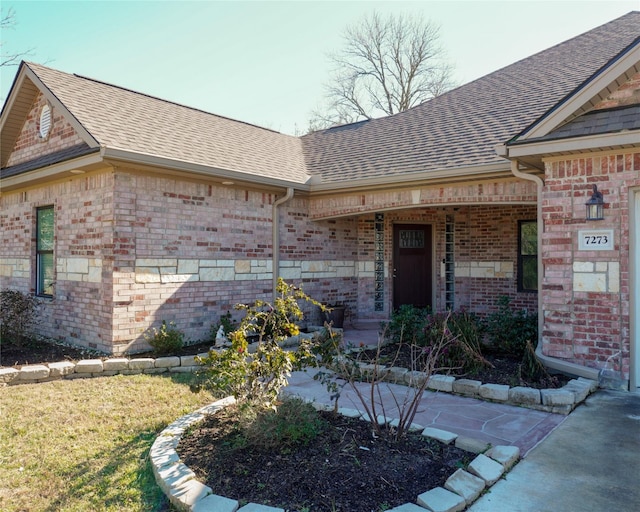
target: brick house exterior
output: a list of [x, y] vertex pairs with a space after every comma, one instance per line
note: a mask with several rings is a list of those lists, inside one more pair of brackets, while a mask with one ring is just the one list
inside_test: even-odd
[[[482, 315], [495, 310], [499, 296], [509, 296], [513, 307], [538, 310], [540, 323], [539, 356], [550, 367], [589, 377], [605, 374], [618, 388], [639, 386], [640, 201], [640, 13], [634, 12], [395, 116], [320, 131], [301, 137], [292, 137], [32, 63], [22, 63], [1, 114], [0, 287], [45, 295], [43, 334], [117, 354], [143, 349], [143, 333], [163, 320], [173, 321], [194, 340], [208, 336], [211, 325], [238, 303], [271, 298], [277, 276], [301, 286], [322, 302], [345, 304], [350, 324], [385, 320], [400, 303], [427, 305], [438, 311], [463, 308]], [[39, 287], [39, 214], [53, 207], [53, 264], [46, 294]], [[537, 286], [523, 286], [522, 227], [536, 225]], [[605, 198], [604, 220], [585, 221], [585, 206], [595, 182]], [[612, 236], [610, 245], [584, 248], [584, 236]]]

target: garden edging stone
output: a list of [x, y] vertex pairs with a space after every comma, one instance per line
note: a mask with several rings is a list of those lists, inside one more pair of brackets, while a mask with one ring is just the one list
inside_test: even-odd
[[[169, 425], [158, 435], [151, 448], [149, 454], [154, 475], [159, 486], [167, 496], [176, 509], [182, 512], [285, 512], [284, 509], [253, 503], [240, 507], [239, 501], [215, 494], [214, 490], [197, 480], [196, 476], [181, 460], [176, 450], [182, 436], [186, 430], [204, 419], [206, 415], [212, 414], [235, 402], [232, 396], [212, 403], [180, 418]], [[462, 511], [503, 474], [511, 468], [519, 458], [519, 448], [512, 446], [496, 446], [487, 451], [488, 446], [485, 442], [467, 439], [470, 445], [477, 447], [482, 446], [487, 455], [478, 454], [468, 466], [469, 472], [460, 469], [450, 476], [445, 483], [446, 488], [438, 487], [425, 492], [416, 497], [417, 504], [407, 503], [389, 510], [388, 512], [417, 512], [426, 510], [447, 512]], [[448, 432], [425, 428], [422, 435], [438, 440], [437, 436], [458, 438], [456, 434], [443, 435]], [[360, 411], [342, 408], [337, 411], [366, 421]], [[311, 402], [316, 409], [325, 410], [333, 406]], [[415, 428], [422, 430], [417, 424]]]
[[[421, 385], [428, 377], [427, 390], [451, 393], [474, 398], [530, 408], [541, 411], [567, 415], [598, 388], [598, 382], [580, 377], [570, 381], [562, 388], [541, 390], [527, 387], [492, 384], [484, 384], [479, 381], [464, 378], [458, 379], [452, 376], [436, 374], [429, 377], [423, 372], [413, 371], [398, 367], [385, 368], [385, 375], [391, 382], [407, 385]], [[20, 368], [0, 368], [0, 386], [44, 382], [60, 379], [90, 378], [104, 376], [166, 373], [193, 373], [199, 369], [197, 357], [207, 357], [207, 352], [192, 356], [175, 356], [152, 358], [128, 358], [118, 357], [103, 359], [88, 359], [75, 362], [64, 361], [39, 365], [27, 365]], [[365, 374], [376, 371], [371, 364], [361, 366], [360, 372]]]

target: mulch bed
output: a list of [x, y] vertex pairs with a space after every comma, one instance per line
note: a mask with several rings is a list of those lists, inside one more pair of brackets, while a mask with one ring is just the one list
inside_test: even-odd
[[[536, 378], [527, 377], [521, 370], [522, 360], [509, 354], [489, 353], [482, 354], [488, 364], [470, 372], [466, 372], [455, 369], [449, 370], [447, 374], [459, 378], [464, 378], [479, 381], [483, 383], [500, 384], [507, 385], [511, 387], [521, 386], [539, 389], [559, 388], [565, 385], [571, 378], [562, 374], [549, 374], [543, 368]], [[415, 356], [411, 354], [411, 350], [406, 344], [399, 349], [394, 345], [388, 345], [381, 348], [380, 354], [381, 360], [398, 367], [412, 369], [420, 369], [420, 363], [415, 364]], [[376, 355], [376, 351], [363, 351], [360, 358], [364, 362], [370, 362]]]
[[198, 479], [215, 490], [217, 494], [238, 500], [243, 504], [251, 502], [283, 508], [288, 511], [336, 512], [376, 512], [415, 501], [418, 495], [432, 488], [443, 485], [447, 478], [472, 458], [468, 452], [424, 438], [418, 433], [412, 433], [397, 442], [391, 442], [381, 437], [375, 438], [368, 422], [326, 412], [319, 413], [327, 423], [326, 429], [307, 446], [285, 451], [258, 449], [253, 446], [235, 449], [229, 446], [228, 437], [234, 426], [234, 417], [231, 411], [222, 410], [204, 420], [194, 431], [183, 437], [178, 447], [178, 453], [185, 464], [196, 473]]

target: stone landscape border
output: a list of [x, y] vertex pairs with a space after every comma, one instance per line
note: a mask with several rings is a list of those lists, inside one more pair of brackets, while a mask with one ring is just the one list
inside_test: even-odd
[[[62, 379], [73, 379], [120, 375], [177, 373], [194, 372], [199, 368], [196, 357], [205, 357], [208, 353], [202, 353], [197, 355], [150, 358], [128, 358], [122, 357], [103, 359], [88, 359], [75, 362], [67, 361], [23, 366], [19, 368], [0, 368], [0, 386], [46, 382]], [[436, 374], [431, 376], [426, 389], [496, 402], [520, 406], [552, 413], [568, 414], [599, 386], [596, 381], [580, 378], [569, 381], [564, 387], [556, 389], [538, 389], [518, 386], [514, 387], [496, 384], [485, 384], [476, 380]], [[419, 384], [429, 376], [423, 372], [410, 371], [404, 368], [393, 367], [384, 369], [384, 379], [394, 383], [408, 385]], [[369, 364], [360, 364], [360, 371], [363, 376], [374, 370], [374, 366]]]
[[[197, 480], [195, 473], [182, 462], [176, 450], [182, 436], [187, 429], [235, 401], [230, 397], [215, 402], [180, 418], [165, 428], [155, 440], [149, 454], [156, 481], [171, 502], [179, 511], [190, 512], [286, 512], [281, 508], [251, 503], [241, 507], [239, 501], [216, 494], [211, 488]], [[426, 428], [413, 424], [411, 430], [422, 431], [422, 435], [446, 444], [454, 442], [456, 447], [477, 454], [466, 469], [458, 468], [446, 481], [444, 486], [431, 489], [417, 496], [416, 503], [407, 503], [391, 509], [387, 512], [425, 512], [425, 510], [441, 512], [461, 512], [497, 481], [519, 460], [519, 448], [514, 446], [499, 446], [491, 447], [485, 442], [461, 437], [449, 432], [433, 428]], [[346, 416], [366, 420], [362, 413], [355, 409], [340, 408], [337, 412]], [[332, 409], [331, 405], [312, 403], [318, 409]]]

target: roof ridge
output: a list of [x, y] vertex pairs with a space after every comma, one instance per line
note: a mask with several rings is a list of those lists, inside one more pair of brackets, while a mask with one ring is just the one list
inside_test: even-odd
[[33, 68], [34, 66], [46, 69], [55, 72], [64, 74], [116, 89], [129, 93], [182, 108], [234, 122], [271, 132], [277, 134], [292, 137], [292, 136], [266, 127], [214, 113], [195, 107], [187, 105], [181, 103], [138, 91], [133, 89], [108, 82], [76, 73], [70, 73], [43, 65], [38, 63], [30, 62], [25, 62], [33, 71], [37, 73]]

